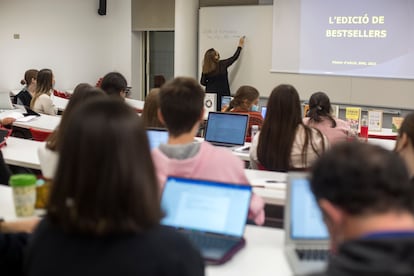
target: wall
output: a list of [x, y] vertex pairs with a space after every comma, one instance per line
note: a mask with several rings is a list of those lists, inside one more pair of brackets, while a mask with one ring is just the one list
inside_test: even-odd
[[270, 73], [271, 62], [273, 6], [256, 5], [255, 6], [211, 7], [200, 8], [199, 29], [199, 71], [201, 67], [201, 63], [204, 52], [209, 48], [213, 47], [219, 51], [222, 58], [226, 58], [233, 54], [239, 36], [246, 35], [246, 42], [239, 61], [231, 67], [230, 78], [232, 94], [241, 85], [247, 84], [255, 86], [260, 92], [262, 96], [268, 96], [276, 85], [283, 83], [293, 84], [298, 89], [302, 100], [307, 100], [313, 92], [322, 91], [328, 93], [332, 102], [358, 105], [410, 109], [414, 109], [414, 80], [407, 80], [347, 77], [295, 74]]
[[[0, 0], [0, 60], [2, 64], [0, 68], [0, 92], [20, 88], [20, 82], [26, 69], [33, 68], [49, 68], [54, 71], [57, 89], [73, 89], [76, 84], [83, 82], [95, 84], [98, 78], [108, 72], [114, 70], [121, 72], [131, 84], [131, 0], [107, 0], [107, 16], [101, 16], [97, 14], [98, 0]], [[13, 34], [20, 34], [20, 39], [13, 39]]]

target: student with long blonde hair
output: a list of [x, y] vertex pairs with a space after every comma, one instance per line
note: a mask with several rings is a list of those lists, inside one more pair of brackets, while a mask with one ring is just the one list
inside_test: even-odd
[[35, 93], [31, 101], [30, 107], [35, 111], [39, 113], [50, 115], [57, 115], [57, 110], [55, 107], [51, 98], [53, 91], [54, 81], [55, 83], [54, 76], [52, 70], [48, 69], [43, 69], [38, 72], [37, 77], [37, 83]]

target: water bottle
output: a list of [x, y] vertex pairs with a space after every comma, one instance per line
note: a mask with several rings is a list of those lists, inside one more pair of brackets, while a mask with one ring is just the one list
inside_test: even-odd
[[253, 139], [256, 134], [259, 130], [259, 126], [257, 125], [252, 125], [251, 130], [251, 139]]

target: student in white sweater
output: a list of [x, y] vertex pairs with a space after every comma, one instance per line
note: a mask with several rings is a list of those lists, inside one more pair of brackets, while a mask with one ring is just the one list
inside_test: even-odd
[[36, 112], [49, 115], [57, 115], [57, 110], [55, 107], [51, 98], [51, 95], [53, 92], [54, 81], [55, 82], [52, 70], [48, 69], [43, 69], [38, 72], [36, 90], [31, 102], [30, 107]]

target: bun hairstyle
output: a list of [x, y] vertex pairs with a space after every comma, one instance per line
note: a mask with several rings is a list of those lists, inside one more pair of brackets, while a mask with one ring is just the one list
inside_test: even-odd
[[33, 79], [37, 79], [38, 70], [34, 69], [30, 69], [25, 72], [24, 79], [23, 79], [20, 81], [21, 85], [25, 85], [29, 86], [31, 84], [32, 80]]

